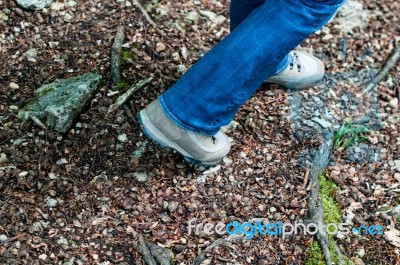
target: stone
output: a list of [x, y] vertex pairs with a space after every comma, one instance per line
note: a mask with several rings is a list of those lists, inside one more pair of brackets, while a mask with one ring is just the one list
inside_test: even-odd
[[50, 198], [49, 198], [46, 203], [47, 206], [51, 209], [51, 208], [55, 208], [56, 207], [58, 203], [56, 199]]
[[124, 133], [119, 135], [118, 136], [118, 140], [121, 142], [127, 142], [128, 140], [128, 138], [126, 134]]
[[205, 17], [209, 19], [210, 21], [214, 20], [217, 16], [217, 14], [211, 11], [204, 10], [200, 10], [200, 15]]
[[359, 257], [359, 258], [363, 258], [365, 255], [365, 249], [363, 248], [359, 248], [361, 249], [357, 249], [355, 252], [355, 255]]
[[50, 6], [52, 4], [53, 0], [16, 0], [16, 3], [20, 6], [28, 10], [33, 10], [37, 11]]
[[92, 96], [96, 90], [102, 79], [100, 75], [92, 73], [88, 73], [83, 75], [78, 76], [68, 79], [62, 79], [40, 87], [35, 93], [36, 97], [32, 100], [18, 112], [18, 118], [23, 121], [30, 119], [34, 121], [39, 120], [39, 122], [44, 123], [50, 128], [62, 133], [66, 132], [71, 125], [74, 119], [80, 112], [85, 104]]
[[19, 89], [19, 85], [13, 82], [12, 81], [9, 85], [10, 88], [13, 89]]
[[400, 172], [400, 160], [395, 160], [393, 161], [395, 166], [395, 167], [398, 172]]
[[0, 242], [3, 242], [7, 240], [8, 238], [5, 234], [1, 234], [0, 237]]
[[323, 119], [317, 117], [313, 117], [312, 120], [313, 121], [317, 123], [322, 127], [324, 128], [328, 128], [332, 127], [332, 123], [329, 122]]
[[367, 27], [370, 17], [375, 15], [379, 15], [380, 11], [371, 11], [363, 8], [362, 2], [354, 1], [350, 0], [341, 6], [338, 12], [338, 16], [333, 19], [335, 21], [339, 24], [335, 27], [338, 27], [342, 33], [342, 34], [346, 34], [351, 31], [355, 28], [358, 27], [362, 29]]
[[365, 265], [365, 264], [361, 259], [357, 257], [353, 257], [352, 260], [353, 261], [355, 265]]
[[217, 24], [221, 24], [225, 22], [227, 18], [226, 17], [222, 15], [219, 15], [217, 16], [213, 19], [212, 20], [213, 23]]
[[186, 19], [192, 21], [196, 22], [198, 21], [200, 17], [199, 13], [196, 12], [196, 11], [192, 11], [190, 12], [186, 15]]
[[28, 50], [24, 53], [24, 55], [28, 61], [33, 62], [37, 62], [38, 54], [37, 50], [33, 48], [32, 48]]
[[146, 182], [148, 178], [148, 174], [145, 172], [135, 172], [134, 171], [133, 176], [138, 182]]
[[174, 212], [177, 208], [179, 205], [179, 203], [175, 201], [172, 201], [168, 203], [168, 209], [170, 212]]
[[64, 9], [65, 5], [64, 3], [59, 2], [55, 2], [50, 5], [50, 9], [54, 11], [58, 11], [62, 9]]
[[393, 99], [389, 101], [388, 106], [394, 109], [398, 107], [398, 98], [396, 97], [394, 98]]

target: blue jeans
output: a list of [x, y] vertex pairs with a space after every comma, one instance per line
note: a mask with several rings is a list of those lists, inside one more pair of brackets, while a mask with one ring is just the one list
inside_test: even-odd
[[285, 68], [288, 62], [287, 55], [293, 49], [305, 38], [319, 29], [329, 20], [345, 0], [266, 0], [231, 0], [231, 33], [223, 39], [208, 52], [196, 63], [169, 89], [159, 97], [160, 104], [167, 116], [180, 127], [206, 134], [213, 135], [219, 131], [220, 127], [229, 123], [233, 118], [240, 106], [251, 96], [267, 77], [274, 75]]

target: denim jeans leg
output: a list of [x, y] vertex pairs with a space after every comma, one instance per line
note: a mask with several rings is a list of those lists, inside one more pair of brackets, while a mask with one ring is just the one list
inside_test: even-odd
[[181, 127], [206, 134], [212, 135], [219, 131], [221, 126], [228, 123], [232, 120], [238, 109], [254, 92], [266, 78], [274, 74], [277, 66], [285, 57], [292, 50], [305, 38], [310, 34], [321, 28], [332, 16], [345, 0], [328, 0], [324, 1], [312, 0], [268, 0], [250, 13], [233, 31], [210, 50], [179, 79], [177, 83], [159, 97], [161, 106], [168, 117]]

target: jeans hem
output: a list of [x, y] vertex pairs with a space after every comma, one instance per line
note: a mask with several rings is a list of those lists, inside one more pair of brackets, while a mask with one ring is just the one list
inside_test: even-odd
[[163, 94], [158, 97], [158, 99], [159, 103], [166, 116], [174, 123], [181, 128], [196, 132], [207, 135], [212, 136], [218, 133], [219, 130], [213, 131], [195, 128], [195, 127], [188, 125], [184, 123], [177, 117], [172, 113], [166, 104], [163, 98]]

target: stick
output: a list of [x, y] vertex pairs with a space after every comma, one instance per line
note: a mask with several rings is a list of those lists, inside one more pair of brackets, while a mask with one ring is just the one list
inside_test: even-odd
[[125, 30], [124, 26], [118, 26], [114, 42], [111, 49], [111, 76], [112, 80], [115, 85], [119, 83], [121, 79], [120, 75], [120, 71], [121, 55], [122, 46], [125, 36], [124, 32]]
[[108, 111], [107, 114], [108, 114], [116, 110], [122, 105], [138, 90], [144, 87], [149, 84], [152, 80], [152, 77], [150, 77], [137, 83], [131, 86], [123, 95], [119, 96], [115, 103], [110, 106]]
[[138, 0], [133, 0], [133, 4], [138, 7], [146, 19], [149, 24], [151, 24], [154, 28], [158, 28], [156, 26], [156, 24], [151, 18], [148, 14], [147, 12]]
[[379, 73], [367, 86], [363, 91], [361, 94], [362, 95], [363, 95], [368, 92], [384, 78], [389, 71], [391, 69], [392, 69], [399, 59], [400, 57], [400, 46], [395, 49], [395, 50], [389, 58], [385, 65]]

